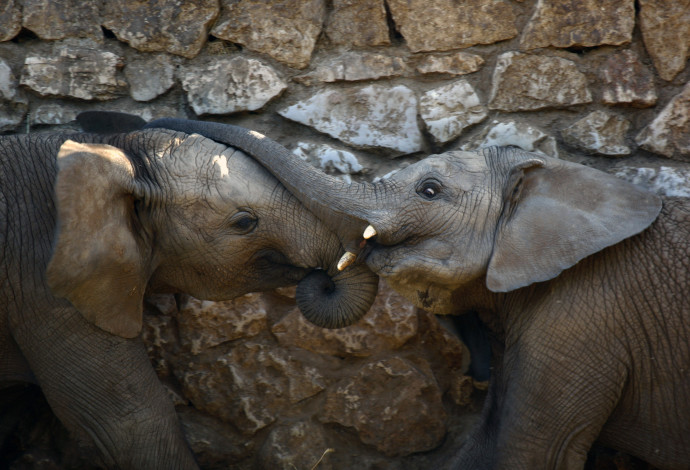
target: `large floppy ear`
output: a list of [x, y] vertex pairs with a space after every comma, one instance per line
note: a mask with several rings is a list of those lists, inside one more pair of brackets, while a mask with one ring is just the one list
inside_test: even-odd
[[136, 240], [132, 227], [135, 183], [133, 165], [120, 149], [107, 145], [77, 143], [68, 139], [61, 147], [58, 154], [58, 171], [55, 189], [57, 212], [57, 230], [53, 254], [47, 269], [47, 281], [54, 294], [69, 300], [88, 321], [108, 332], [127, 338], [138, 336], [142, 326], [142, 303], [147, 278], [141, 249]]
[[655, 220], [661, 209], [661, 199], [657, 196], [611, 175], [582, 165], [546, 157], [531, 158], [527, 153], [524, 162], [515, 165], [504, 191], [504, 207], [495, 235], [493, 253], [488, 266], [486, 285], [491, 291], [504, 292], [553, 278], [582, 259], [644, 230]]

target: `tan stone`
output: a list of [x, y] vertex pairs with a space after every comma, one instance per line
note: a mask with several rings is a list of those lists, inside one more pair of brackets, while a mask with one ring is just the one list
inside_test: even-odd
[[0, 42], [9, 40], [15, 37], [21, 29], [22, 25], [22, 17], [19, 5], [18, 0], [6, 0], [0, 3]]
[[673, 159], [684, 161], [690, 161], [690, 83], [688, 83], [679, 94], [674, 97], [655, 118], [652, 122], [639, 133], [635, 140], [641, 148]]
[[317, 353], [338, 356], [350, 355], [363, 357], [386, 351], [398, 349], [417, 333], [418, 323], [416, 309], [405, 299], [381, 281], [378, 296], [367, 314], [357, 323], [348, 327], [337, 329], [325, 329], [317, 327], [308, 322], [296, 308], [273, 326], [271, 330], [283, 347], [291, 347], [296, 346]]
[[52, 56], [27, 56], [24, 62], [20, 83], [32, 89], [43, 96], [67, 96], [87, 100], [105, 100], [117, 98], [125, 93], [126, 82], [119, 78], [118, 70], [124, 65], [122, 58], [113, 53], [87, 47], [58, 46]]
[[295, 77], [295, 81], [308, 85], [318, 82], [352, 81], [369, 80], [403, 75], [407, 69], [406, 63], [402, 58], [383, 54], [361, 51], [348, 52], [332, 57], [320, 60], [313, 71], [306, 74]]
[[631, 125], [630, 121], [618, 116], [612, 115], [602, 111], [596, 111], [589, 114], [561, 132], [566, 143], [589, 153], [611, 156], [622, 156], [631, 154], [631, 150], [626, 144], [626, 134]]
[[478, 71], [484, 63], [484, 59], [480, 56], [463, 52], [459, 52], [452, 54], [428, 54], [420, 59], [416, 67], [417, 71], [423, 74], [436, 73], [443, 73], [455, 75], [462, 75], [472, 73]]
[[639, 22], [645, 46], [661, 78], [665, 80], [671, 80], [681, 71], [685, 68], [687, 59], [690, 55], [690, 0], [640, 0]]
[[189, 58], [195, 57], [200, 51], [207, 39], [209, 29], [220, 12], [217, 0], [154, 0], [143, 2], [134, 2], [126, 0], [110, 0], [103, 3], [103, 25], [114, 33], [118, 39], [141, 51], [150, 52], [167, 52]]
[[303, 68], [309, 64], [312, 52], [325, 19], [326, 10], [324, 0], [280, 0], [269, 2], [262, 0], [246, 0], [239, 2], [235, 0], [222, 0], [221, 14], [211, 33], [218, 38], [241, 44], [254, 51], [266, 54], [292, 67]]
[[461, 2], [454, 0], [387, 0], [396, 27], [405, 39], [408, 46], [413, 52], [430, 51], [442, 51], [473, 46], [479, 44], [488, 44], [516, 37], [515, 15], [509, 2], [501, 0], [465, 0]]
[[658, 98], [655, 90], [653, 74], [640, 60], [635, 51], [625, 50], [618, 53], [613, 54], [608, 58], [599, 71], [600, 76], [602, 80], [601, 85], [603, 90], [602, 99], [605, 104], [614, 105], [629, 105], [642, 108], [654, 106]]
[[180, 303], [178, 319], [181, 345], [194, 354], [199, 354], [208, 349], [236, 339], [253, 337], [267, 328], [267, 321], [266, 304], [261, 294], [248, 294], [233, 300], [216, 302], [210, 301], [203, 301], [187, 295], [182, 296]]
[[85, 2], [81, 0], [62, 0], [58, 2], [54, 0], [22, 0], [23, 8], [23, 26], [36, 34], [40, 39], [55, 40], [71, 37], [86, 37], [94, 39], [102, 39], [103, 35], [100, 25], [99, 2]]
[[606, 44], [619, 45], [630, 42], [635, 22], [635, 11], [634, 0], [582, 0], [574, 2], [565, 2], [561, 0], [540, 0], [537, 4], [534, 14], [524, 30], [521, 39], [521, 48], [526, 50], [536, 48], [552, 46], [564, 48], [576, 46], [581, 47], [592, 47]]
[[533, 110], [552, 107], [563, 107], [592, 102], [585, 75], [580, 72], [574, 62], [558, 57], [552, 57], [518, 53], [513, 51], [499, 55], [494, 72], [491, 94], [489, 100], [489, 108], [504, 111], [516, 111]]
[[363, 442], [374, 446], [388, 456], [406, 455], [431, 449], [439, 444], [445, 433], [445, 412], [438, 387], [429, 368], [396, 356], [391, 356], [366, 364], [352, 376], [343, 378], [340, 382], [327, 390], [325, 402], [319, 416], [320, 421], [354, 428]]
[[328, 17], [325, 28], [326, 34], [332, 43], [337, 45], [358, 46], [378, 46], [390, 44], [389, 32], [384, 4], [384, 0], [333, 0], [332, 9]]
[[329, 450], [324, 433], [323, 427], [311, 421], [286, 422], [274, 426], [260, 450], [258, 456], [261, 469], [307, 469], [332, 470], [332, 466], [324, 454]]

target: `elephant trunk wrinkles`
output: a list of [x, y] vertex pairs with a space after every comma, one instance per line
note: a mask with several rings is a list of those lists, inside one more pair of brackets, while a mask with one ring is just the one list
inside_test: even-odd
[[[321, 172], [307, 163], [299, 160], [280, 144], [256, 132], [243, 128], [225, 124], [170, 118], [154, 120], [144, 127], [149, 128], [164, 128], [189, 133], [195, 133], [244, 151], [260, 163], [328, 227], [338, 235], [347, 249], [357, 250], [357, 244], [367, 223], [369, 214], [367, 202], [372, 200], [373, 184], [347, 184]], [[307, 319], [318, 326], [330, 328], [344, 327], [355, 322], [368, 311], [375, 298], [378, 287], [378, 278], [363, 263], [330, 277], [324, 270], [317, 269], [298, 282], [297, 295], [298, 306]], [[336, 257], [337, 253], [327, 254]]]

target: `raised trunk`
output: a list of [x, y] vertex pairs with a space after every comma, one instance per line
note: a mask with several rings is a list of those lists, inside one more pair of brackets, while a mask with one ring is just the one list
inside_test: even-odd
[[[168, 118], [164, 118], [147, 123], [146, 128], [162, 128], [189, 133], [196, 133], [221, 143], [240, 149], [258, 161], [327, 226], [336, 233], [347, 250], [357, 250], [356, 244], [369, 220], [370, 204], [373, 199], [373, 187], [369, 184], [348, 184], [327, 175], [295, 157], [285, 147], [258, 133], [244, 128], [224, 124]], [[308, 320], [320, 327], [337, 328], [352, 324], [367, 312], [374, 300], [378, 289], [378, 278], [362, 263], [331, 277], [326, 271], [318, 269], [309, 274], [298, 284], [297, 295], [298, 306]], [[337, 259], [341, 253], [332, 253], [332, 259]]]

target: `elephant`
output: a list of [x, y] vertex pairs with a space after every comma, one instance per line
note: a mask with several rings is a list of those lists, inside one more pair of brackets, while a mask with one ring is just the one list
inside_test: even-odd
[[[141, 340], [143, 299], [149, 293], [185, 293], [207, 300], [227, 300], [247, 293], [297, 284], [298, 297], [319, 303], [313, 307], [334, 326], [333, 317], [365, 314], [376, 294], [379, 279], [366, 267], [350, 274], [336, 270], [340, 239], [295, 198], [272, 175], [242, 151], [241, 145], [221, 144], [204, 137], [163, 129], [144, 129], [131, 132], [102, 134], [54, 132], [0, 137], [0, 267], [0, 388], [25, 382], [38, 384], [54, 413], [76, 439], [95, 451], [101, 464], [109, 468], [136, 469], [190, 469], [198, 467], [184, 437], [169, 395], [157, 378]], [[316, 285], [323, 296], [309, 292]]]
[[[690, 462], [690, 304], [690, 199], [661, 197], [604, 172], [586, 166], [510, 147], [493, 147], [471, 152], [457, 150], [427, 157], [379, 182], [349, 184], [327, 175], [285, 152], [256, 153], [252, 155], [341, 238], [341, 245], [349, 249], [340, 266], [365, 264], [417, 306], [438, 314], [476, 314], [501, 342], [502, 353], [495, 359], [481, 419], [457, 452], [438, 466], [456, 469], [582, 469], [594, 442], [635, 456], [661, 469], [689, 468]], [[218, 141], [234, 138], [239, 131], [216, 123], [165, 121], [167, 127], [197, 132]]]

